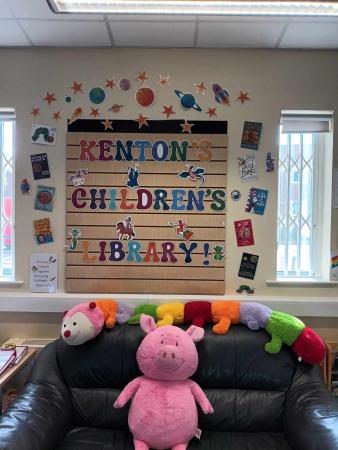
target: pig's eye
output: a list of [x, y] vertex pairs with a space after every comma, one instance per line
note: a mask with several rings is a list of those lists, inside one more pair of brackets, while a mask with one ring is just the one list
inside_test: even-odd
[[73, 322], [73, 326], [76, 326], [78, 324], [75, 322]]
[[161, 340], [161, 344], [165, 343], [163, 342], [165, 341]]
[[176, 342], [176, 346], [178, 347], [178, 342]]

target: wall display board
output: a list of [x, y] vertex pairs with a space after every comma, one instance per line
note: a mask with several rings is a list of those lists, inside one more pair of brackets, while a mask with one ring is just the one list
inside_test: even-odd
[[227, 122], [221, 121], [152, 120], [140, 123], [133, 120], [78, 120], [68, 124], [67, 146], [67, 229], [66, 288], [68, 292], [115, 293], [219, 294], [225, 293], [225, 230], [227, 142]]

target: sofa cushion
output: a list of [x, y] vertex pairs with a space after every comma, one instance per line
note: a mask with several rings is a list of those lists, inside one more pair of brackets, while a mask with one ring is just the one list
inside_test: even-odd
[[[292, 450], [285, 440], [281, 433], [266, 433], [262, 432], [258, 433], [234, 432], [215, 432], [209, 431], [202, 433], [201, 440], [193, 439], [188, 446], [188, 450]], [[133, 442], [131, 434], [127, 431], [117, 430], [110, 430], [85, 427], [83, 428], [73, 428], [67, 435], [63, 442], [56, 450], [134, 450]]]

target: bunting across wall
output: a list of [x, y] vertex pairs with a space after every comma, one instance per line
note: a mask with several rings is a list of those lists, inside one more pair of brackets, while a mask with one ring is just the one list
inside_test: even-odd
[[225, 290], [225, 230], [227, 143], [227, 121], [148, 120], [142, 120], [77, 120], [68, 124], [67, 143], [67, 224], [66, 291], [81, 293], [145, 293], [168, 294], [223, 294]]

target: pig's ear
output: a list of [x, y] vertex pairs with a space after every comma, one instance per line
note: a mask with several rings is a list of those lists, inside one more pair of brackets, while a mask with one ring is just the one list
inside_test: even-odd
[[204, 337], [204, 333], [205, 333], [203, 328], [193, 325], [192, 325], [187, 329], [186, 333], [188, 333], [191, 337], [194, 342], [198, 342], [202, 340]]
[[145, 314], [141, 314], [140, 321], [140, 325], [143, 330], [147, 333], [149, 333], [153, 331], [157, 328], [153, 317], [150, 316]]

